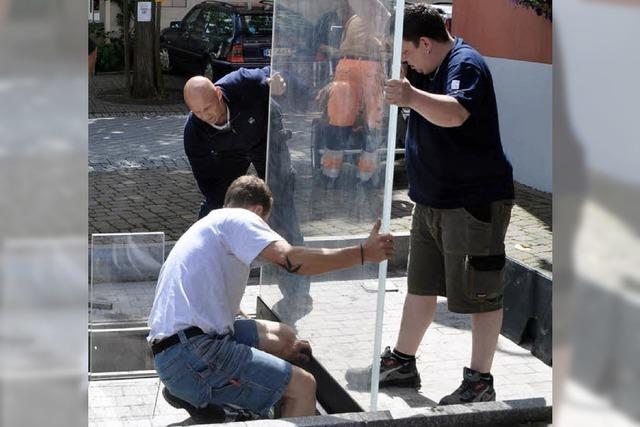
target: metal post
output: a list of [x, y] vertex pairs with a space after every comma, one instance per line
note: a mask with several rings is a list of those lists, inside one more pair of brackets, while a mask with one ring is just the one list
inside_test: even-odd
[[[371, 380], [370, 411], [376, 411], [379, 385], [379, 369], [384, 311], [384, 302], [388, 261], [380, 263], [379, 270], [379, 281], [377, 299], [376, 321]], [[387, 144], [387, 156], [382, 220], [381, 233], [387, 233], [389, 230], [391, 210], [396, 134], [398, 107], [392, 104], [390, 108]], [[392, 72], [392, 79], [399, 79], [400, 73], [404, 10], [404, 0], [397, 0], [396, 4]]]

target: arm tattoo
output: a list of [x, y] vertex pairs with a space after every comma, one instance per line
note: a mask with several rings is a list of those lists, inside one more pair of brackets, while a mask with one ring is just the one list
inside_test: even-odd
[[302, 266], [302, 264], [297, 265], [293, 265], [290, 260], [288, 256], [285, 256], [286, 262], [286, 263], [279, 264], [279, 265], [290, 273], [295, 273], [299, 271]]

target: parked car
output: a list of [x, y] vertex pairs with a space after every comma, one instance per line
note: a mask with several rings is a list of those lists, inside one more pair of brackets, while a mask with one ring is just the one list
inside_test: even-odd
[[214, 81], [223, 75], [241, 67], [254, 68], [266, 66], [270, 63], [273, 19], [271, 8], [267, 5], [255, 5], [250, 8], [243, 6], [234, 6], [218, 1], [205, 1], [193, 7], [181, 21], [170, 22], [170, 27], [162, 31], [160, 37], [160, 60], [162, 71], [177, 71], [192, 75], [201, 74]]

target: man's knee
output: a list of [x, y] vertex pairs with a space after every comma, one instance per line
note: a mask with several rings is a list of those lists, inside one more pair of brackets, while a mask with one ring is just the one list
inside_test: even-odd
[[284, 393], [285, 397], [292, 398], [296, 398], [304, 396], [308, 397], [315, 396], [317, 386], [316, 381], [313, 375], [305, 370], [293, 365], [291, 379]]
[[289, 326], [282, 323], [267, 321], [256, 321], [259, 337], [259, 348], [262, 350], [275, 355], [282, 356], [286, 355], [294, 346], [296, 339], [295, 331]]

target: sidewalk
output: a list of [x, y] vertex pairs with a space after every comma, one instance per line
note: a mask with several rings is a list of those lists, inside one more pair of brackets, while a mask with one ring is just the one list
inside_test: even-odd
[[187, 114], [188, 110], [182, 99], [182, 91], [186, 78], [177, 75], [163, 74], [164, 87], [166, 99], [161, 101], [135, 100], [125, 95], [125, 84], [124, 73], [107, 73], [94, 75], [89, 82], [89, 117], [109, 117], [142, 114]]
[[[376, 292], [371, 290], [378, 282], [361, 281], [348, 281], [312, 282], [310, 291], [315, 309], [296, 323], [300, 336], [311, 341], [315, 357], [364, 409], [369, 408], [370, 396], [368, 389], [347, 383], [344, 374], [348, 368], [368, 366], [371, 362], [373, 347], [373, 328], [375, 324]], [[432, 326], [428, 331], [417, 354], [417, 366], [422, 378], [422, 388], [418, 390], [402, 388], [384, 388], [379, 391], [378, 410], [396, 410], [432, 406], [444, 395], [456, 388], [461, 380], [462, 368], [467, 363], [471, 342], [469, 316], [447, 312], [445, 299], [439, 297], [437, 313]], [[89, 421], [91, 426], [124, 425], [156, 426], [184, 422], [188, 416], [184, 411], [170, 407], [158, 393], [158, 380], [154, 378], [125, 380], [95, 381], [89, 382]], [[552, 397], [552, 369], [509, 340], [500, 336], [492, 370], [499, 401], [524, 398], [543, 398], [550, 405]], [[383, 337], [383, 346], [392, 344], [398, 330], [402, 304], [405, 296], [406, 278], [389, 279], [399, 291], [386, 292]], [[271, 305], [282, 296], [276, 286], [260, 286], [249, 285], [241, 307], [248, 313], [255, 312], [255, 299], [258, 294]]]

